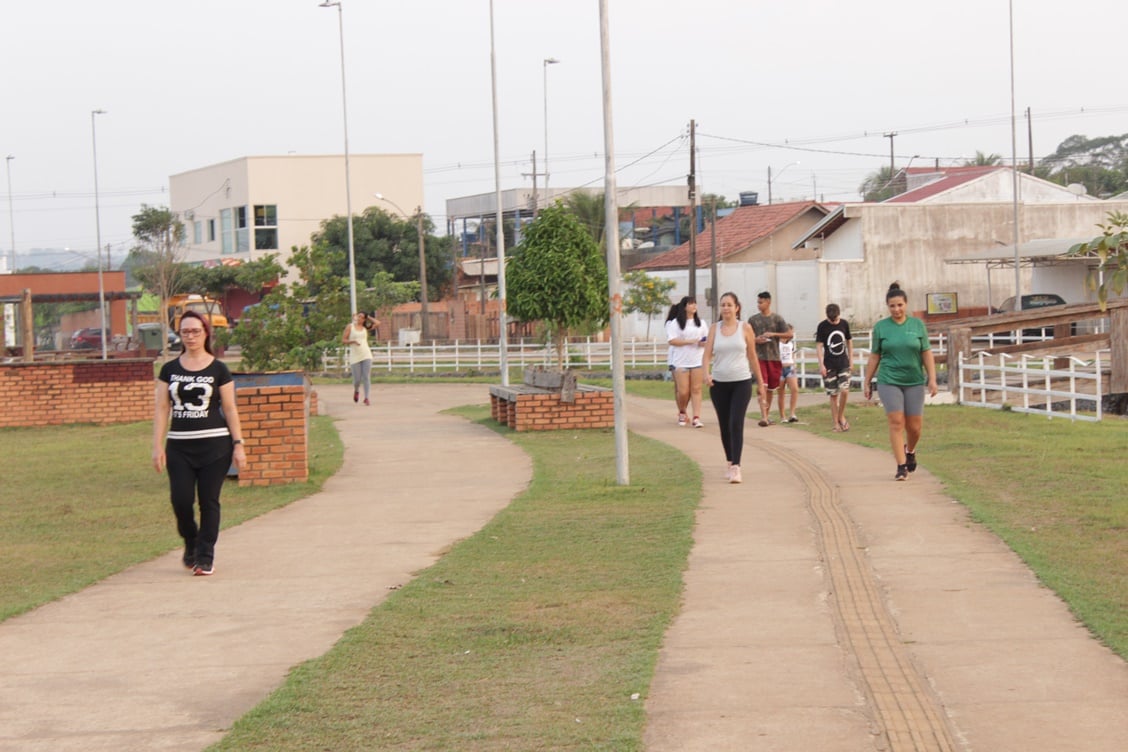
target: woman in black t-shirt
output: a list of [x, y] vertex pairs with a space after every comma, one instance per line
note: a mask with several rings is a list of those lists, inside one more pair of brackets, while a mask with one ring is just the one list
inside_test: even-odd
[[[242, 470], [246, 463], [241, 426], [236, 405], [234, 382], [227, 366], [213, 355], [210, 342], [211, 329], [206, 319], [190, 310], [179, 321], [184, 350], [180, 357], [164, 364], [156, 382], [152, 460], [157, 472], [168, 470], [171, 501], [179, 532], [185, 543], [183, 562], [197, 577], [214, 573], [214, 550], [220, 523], [220, 490], [233, 459], [237, 470]], [[200, 509], [198, 526], [194, 511], [197, 495]]]

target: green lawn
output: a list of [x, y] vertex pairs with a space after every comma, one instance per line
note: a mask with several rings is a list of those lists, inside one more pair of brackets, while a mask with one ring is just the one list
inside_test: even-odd
[[[377, 607], [327, 655], [296, 668], [287, 683], [239, 723], [216, 749], [412, 749], [628, 750], [641, 748], [642, 706], [631, 695], [645, 695], [662, 633], [676, 611], [701, 479], [674, 477], [668, 469], [683, 464], [671, 447], [631, 437], [632, 486], [615, 486], [613, 435], [608, 431], [519, 434], [495, 427], [533, 457], [535, 478], [529, 489], [476, 535], [457, 544], [440, 561]], [[928, 408], [919, 461], [979, 520], [1007, 542], [1103, 642], [1128, 658], [1128, 499], [1122, 490], [1128, 486], [1128, 422], [1113, 417], [1097, 424], [954, 406]], [[83, 587], [115, 571], [178, 547], [164, 479], [152, 472], [148, 456], [150, 425], [0, 430], [0, 452], [9, 460], [0, 505], [0, 562], [6, 574], [0, 586], [0, 617], [9, 616]], [[317, 417], [311, 438], [313, 480], [305, 486], [225, 490], [225, 520], [230, 525], [309, 493], [340, 464], [341, 451], [330, 420]], [[850, 406], [851, 432], [831, 434], [826, 404], [799, 409], [805, 431], [888, 451], [883, 411], [855, 403]], [[631, 392], [670, 400], [669, 382], [629, 382]], [[479, 408], [461, 412], [482, 420]]]

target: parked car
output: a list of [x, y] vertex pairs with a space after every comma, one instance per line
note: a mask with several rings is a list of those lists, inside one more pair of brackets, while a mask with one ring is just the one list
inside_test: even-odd
[[100, 349], [102, 346], [102, 328], [96, 328], [86, 327], [78, 330], [73, 333], [70, 340], [70, 349]]
[[[1020, 308], [1016, 305], [1016, 297], [1012, 296], [1006, 299], [996, 308], [992, 308], [992, 313], [997, 314], [1014, 312], [1018, 310], [1033, 310], [1062, 305], [1066, 305], [1066, 301], [1059, 295], [1052, 293], [1038, 293], [1034, 294], [1022, 295], [1020, 299], [1021, 303]], [[1054, 334], [1054, 327], [1046, 327], [1042, 328], [1031, 328], [1022, 330], [1022, 336], [1024, 340], [1031, 339], [1045, 339], [1052, 338]], [[1071, 335], [1076, 333], [1076, 324], [1071, 324], [1070, 329]]]

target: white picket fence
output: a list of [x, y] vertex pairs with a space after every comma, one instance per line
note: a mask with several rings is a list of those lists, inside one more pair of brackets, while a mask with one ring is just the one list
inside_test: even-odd
[[[981, 353], [969, 358], [962, 355], [959, 360], [960, 385], [959, 400], [961, 404], [998, 409], [1006, 408], [1020, 412], [1066, 417], [1073, 420], [1100, 421], [1102, 417], [1102, 404], [1104, 371], [1108, 366], [1109, 350], [1097, 351], [1094, 358], [1086, 360], [1073, 357], [1066, 358], [1068, 366], [1057, 369], [1054, 357]], [[1087, 410], [1090, 403], [1096, 406]]]

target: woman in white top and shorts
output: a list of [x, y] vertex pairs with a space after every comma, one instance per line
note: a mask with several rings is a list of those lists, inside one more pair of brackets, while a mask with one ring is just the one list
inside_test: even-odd
[[701, 322], [697, 312], [697, 303], [693, 297], [686, 296], [671, 308], [665, 325], [668, 342], [670, 346], [669, 361], [675, 383], [675, 395], [678, 412], [678, 426], [685, 426], [689, 423], [688, 408], [692, 407], [692, 426], [701, 429], [704, 425], [700, 418], [703, 376], [702, 367], [705, 342], [709, 331], [708, 325]]
[[716, 413], [727, 464], [726, 478], [731, 483], [742, 483], [740, 466], [743, 446], [743, 433], [747, 410], [752, 396], [753, 374], [760, 374], [754, 331], [749, 324], [741, 320], [741, 307], [737, 296], [730, 291], [721, 296], [719, 304], [721, 320], [710, 332], [703, 355], [705, 381], [710, 385], [710, 394]]

